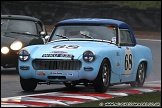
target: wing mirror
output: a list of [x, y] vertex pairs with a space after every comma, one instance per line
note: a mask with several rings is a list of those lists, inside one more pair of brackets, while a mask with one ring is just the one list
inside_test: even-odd
[[47, 34], [43, 31], [41, 32], [40, 33], [41, 37], [45, 37], [46, 35]]

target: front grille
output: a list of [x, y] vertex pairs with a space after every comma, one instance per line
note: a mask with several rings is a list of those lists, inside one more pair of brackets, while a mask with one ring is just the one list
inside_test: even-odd
[[37, 70], [80, 70], [82, 64], [81, 61], [77, 60], [43, 60], [45, 59], [41, 60], [43, 59], [39, 60], [41, 59], [36, 59], [35, 61], [34, 59], [32, 64], [34, 69]]

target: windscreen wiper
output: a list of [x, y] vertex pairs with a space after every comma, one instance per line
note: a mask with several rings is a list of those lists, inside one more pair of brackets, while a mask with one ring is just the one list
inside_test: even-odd
[[69, 38], [63, 35], [61, 35], [57, 34], [56, 36], [64, 38], [69, 39]]
[[95, 39], [91, 36], [87, 35], [83, 33], [79, 33], [82, 35], [91, 39]]

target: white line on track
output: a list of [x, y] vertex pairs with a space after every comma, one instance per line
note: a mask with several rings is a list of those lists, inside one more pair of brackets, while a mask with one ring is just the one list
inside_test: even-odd
[[[59, 92], [49, 92], [51, 93], [47, 93], [33, 94], [29, 95], [17, 96], [11, 97], [1, 98], [1, 100], [2, 100], [6, 99], [4, 100], [9, 99], [15, 99], [15, 98], [17, 99], [21, 99], [23, 97], [32, 96], [41, 95], [45, 95], [53, 93], [56, 94], [61, 93]], [[161, 82], [161, 80], [157, 80], [159, 81], [149, 81], [144, 83], [158, 82]], [[118, 84], [120, 85], [115, 85], [117, 86], [121, 86], [123, 84]]]
[[146, 83], [157, 82], [161, 82], [161, 80], [157, 80], [159, 81], [149, 81], [144, 83]]

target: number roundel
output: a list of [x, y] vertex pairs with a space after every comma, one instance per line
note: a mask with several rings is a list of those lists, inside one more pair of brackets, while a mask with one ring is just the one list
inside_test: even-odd
[[80, 46], [76, 45], [57, 45], [52, 48], [59, 49], [76, 49]]
[[131, 74], [133, 66], [133, 58], [132, 53], [130, 49], [126, 49], [125, 54], [125, 61], [124, 70], [126, 77], [129, 77], [130, 73]]

